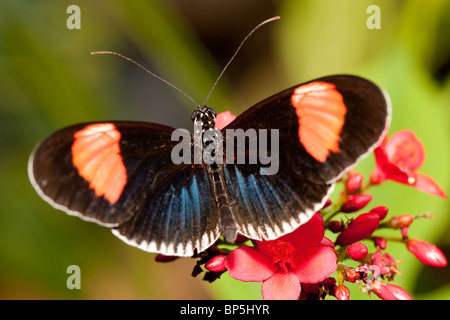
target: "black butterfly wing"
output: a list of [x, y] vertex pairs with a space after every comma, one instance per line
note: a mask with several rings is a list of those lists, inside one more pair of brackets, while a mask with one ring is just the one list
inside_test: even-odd
[[208, 248], [216, 241], [220, 234], [217, 209], [206, 171], [202, 168], [194, 168], [190, 166], [172, 172], [173, 177], [161, 182], [147, 197], [143, 203], [141, 210], [128, 221], [113, 230], [114, 234], [129, 244], [150, 252], [159, 252], [165, 255], [186, 256], [191, 256]]
[[174, 164], [171, 158], [172, 149], [180, 141], [170, 141], [174, 128], [150, 123], [124, 121], [122, 122], [88, 123], [76, 125], [58, 131], [42, 142], [33, 152], [29, 162], [29, 175], [33, 185], [39, 194], [54, 207], [72, 215], [113, 228], [113, 233], [126, 242], [148, 251], [172, 255], [188, 256], [194, 254], [194, 249], [203, 250], [213, 243], [219, 235], [217, 224], [217, 211], [204, 170], [185, 164]]
[[[228, 141], [236, 138], [226, 130], [267, 129], [269, 134], [273, 128], [279, 131], [279, 151], [271, 155], [274, 161], [279, 161], [279, 168], [276, 174], [263, 174], [268, 166], [259, 162], [254, 165], [228, 164], [224, 166], [230, 192], [238, 201], [234, 204], [239, 232], [251, 238], [273, 239], [291, 231], [308, 220], [323, 205], [332, 189], [333, 183], [354, 166], [358, 160], [371, 151], [380, 142], [387, 130], [390, 119], [390, 105], [387, 97], [378, 86], [367, 80], [353, 76], [331, 76], [318, 79], [290, 88], [264, 100], [247, 110], [222, 130], [226, 147]], [[244, 148], [247, 158], [256, 149]], [[239, 154], [239, 149], [235, 140], [235, 152]], [[271, 151], [270, 138], [268, 138], [269, 145], [267, 149]]]
[[309, 220], [313, 214], [322, 208], [334, 188], [334, 184], [312, 183], [305, 178], [290, 171], [288, 167], [281, 166], [277, 174], [273, 175], [261, 175], [260, 167], [256, 166], [252, 169], [244, 165], [228, 165], [224, 166], [229, 192], [235, 201], [232, 205], [238, 232], [249, 238], [259, 240], [263, 239], [272, 240], [292, 231]]
[[[288, 89], [266, 99], [245, 111], [224, 129], [278, 129], [280, 136], [280, 154], [285, 157], [283, 164], [314, 181], [334, 182], [346, 171], [356, 164], [358, 159], [370, 152], [381, 140], [387, 131], [390, 120], [390, 104], [388, 98], [378, 86], [368, 80], [354, 76], [339, 75], [320, 78]], [[315, 141], [319, 147], [315, 153], [306, 149], [305, 142], [298, 135], [304, 126], [304, 139], [313, 149]], [[337, 94], [343, 101], [335, 109], [341, 109], [345, 113], [340, 115], [329, 107], [337, 104], [334, 98]], [[339, 145], [335, 148], [321, 145], [327, 140], [332, 140]], [[336, 122], [340, 122], [341, 127], [328, 130]], [[294, 97], [300, 97], [296, 108], [292, 102]], [[298, 117], [298, 111], [303, 109], [304, 117]], [[302, 119], [306, 119], [304, 125], [300, 126]]]

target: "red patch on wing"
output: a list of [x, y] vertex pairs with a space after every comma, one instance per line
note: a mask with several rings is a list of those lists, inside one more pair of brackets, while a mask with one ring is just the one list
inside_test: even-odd
[[345, 121], [345, 115], [347, 110], [342, 96], [333, 84], [324, 82], [312, 82], [296, 88], [291, 98], [291, 103], [295, 108], [299, 123], [299, 138], [308, 153], [320, 162], [325, 162], [330, 151], [336, 153], [340, 151], [339, 146], [340, 134]]
[[74, 165], [77, 169], [80, 176], [84, 178], [89, 184], [90, 188], [95, 191], [96, 196], [103, 196], [111, 203], [115, 203], [119, 198], [126, 183], [126, 170], [121, 157], [119, 143], [121, 136], [120, 132], [115, 128], [114, 124], [108, 123], [102, 123], [100, 124], [92, 124], [74, 134], [75, 141], [72, 146], [72, 160]]

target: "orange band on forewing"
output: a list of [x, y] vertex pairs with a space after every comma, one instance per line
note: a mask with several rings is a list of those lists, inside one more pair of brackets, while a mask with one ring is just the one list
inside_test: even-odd
[[340, 151], [339, 146], [340, 134], [345, 121], [346, 108], [342, 96], [333, 84], [324, 82], [312, 82], [296, 88], [291, 98], [291, 103], [295, 108], [299, 123], [299, 127], [298, 136], [306, 151], [318, 161], [325, 162], [330, 151], [336, 153]]
[[103, 124], [92, 124], [74, 134], [75, 139], [72, 148], [72, 160], [80, 176], [84, 178], [89, 184], [90, 188], [95, 191], [96, 196], [103, 196], [111, 203], [117, 202], [127, 181], [126, 170], [121, 157], [119, 143], [121, 136], [120, 132], [115, 128], [114, 124], [108, 123]]

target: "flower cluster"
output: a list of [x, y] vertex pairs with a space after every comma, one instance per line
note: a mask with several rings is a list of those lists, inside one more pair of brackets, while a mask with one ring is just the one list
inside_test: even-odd
[[[403, 243], [407, 249], [424, 264], [437, 267], [447, 266], [447, 261], [441, 250], [433, 244], [407, 236], [410, 227], [416, 220], [431, 218], [433, 213], [426, 213], [421, 215], [399, 214], [387, 219], [389, 208], [384, 206], [369, 207], [373, 195], [367, 192], [374, 186], [390, 180], [411, 186], [421, 191], [447, 199], [446, 194], [432, 178], [417, 171], [424, 162], [424, 146], [411, 130], [402, 130], [385, 139], [381, 145], [374, 150], [377, 165], [370, 176], [369, 182], [365, 184], [363, 175], [357, 172], [350, 172], [340, 181], [343, 187], [338, 199], [333, 202], [327, 201], [323, 209], [316, 213], [309, 221], [292, 232], [277, 239], [269, 241], [251, 241], [241, 236], [232, 250], [221, 247], [220, 242], [197, 256], [197, 262], [193, 275], [205, 272], [204, 280], [213, 281], [217, 279], [226, 271], [235, 280], [250, 282], [262, 282], [262, 299], [323, 299], [327, 296], [332, 296], [339, 300], [346, 300], [350, 298], [349, 284], [353, 283], [359, 286], [362, 292], [387, 300], [412, 299], [402, 287], [388, 283], [401, 273], [398, 267], [399, 261], [386, 251], [387, 243], [391, 241]], [[376, 231], [383, 228], [400, 230], [400, 237], [384, 237], [373, 235]], [[222, 128], [235, 117], [227, 111], [217, 116], [216, 125]], [[365, 243], [373, 243], [374, 251], [371, 252]], [[172, 260], [170, 258], [158, 256], [158, 261]], [[330, 238], [325, 235], [325, 231], [329, 232]]]

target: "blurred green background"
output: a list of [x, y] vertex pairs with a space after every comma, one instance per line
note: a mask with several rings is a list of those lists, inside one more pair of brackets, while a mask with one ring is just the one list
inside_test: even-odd
[[[390, 94], [393, 105], [392, 132], [405, 128], [413, 129], [426, 146], [426, 164], [419, 170], [434, 177], [445, 191], [450, 194], [449, 160], [450, 50], [450, 2], [446, 0], [408, 1], [376, 0], [222, 1], [176, 0], [168, 1], [140, 0], [118, 1], [31, 1], [1, 0], [0, 8], [0, 299], [261, 299], [260, 284], [238, 282], [225, 275], [213, 284], [189, 276], [196, 261], [187, 258], [164, 264], [154, 262], [154, 255], [126, 245], [111, 234], [109, 230], [59, 212], [40, 199], [29, 183], [27, 172], [28, 157], [35, 144], [57, 129], [77, 122], [120, 119], [158, 122], [177, 127], [191, 128], [190, 115], [195, 106], [181, 95], [128, 62], [113, 56], [91, 56], [90, 51], [107, 50], [116, 51], [134, 59], [181, 88], [201, 104], [220, 71], [245, 35], [258, 23], [278, 14], [282, 19], [263, 27], [245, 45], [212, 94], [209, 105], [219, 111], [230, 110], [237, 114], [260, 100], [283, 89], [317, 77], [338, 73], [357, 74], [377, 82]], [[436, 243], [450, 259], [449, 202], [392, 181], [373, 189], [374, 200], [370, 205], [387, 205], [391, 214], [435, 212], [435, 219], [416, 221], [410, 229], [409, 236]], [[389, 243], [387, 251], [403, 263], [399, 266], [403, 273], [394, 283], [404, 287], [415, 299], [450, 299], [450, 274], [448, 268], [425, 267], [401, 244]], [[70, 30], [66, 27], [67, 7], [75, 3], [81, 8], [81, 30]], [[70, 290], [66, 288], [67, 267], [74, 264], [81, 268], [81, 290]], [[370, 30], [366, 27], [368, 5], [378, 5], [381, 11], [381, 29]], [[356, 168], [368, 176], [374, 166], [373, 157], [369, 157]], [[364, 299], [356, 285], [350, 286], [352, 299]], [[400, 232], [387, 232], [394, 237]]]

